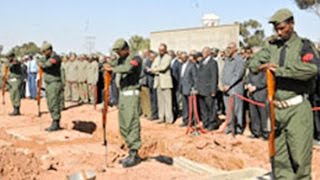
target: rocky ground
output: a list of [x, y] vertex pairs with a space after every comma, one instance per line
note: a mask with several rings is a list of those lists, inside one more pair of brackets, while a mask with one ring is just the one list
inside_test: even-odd
[[[254, 167], [270, 171], [267, 142], [259, 139], [250, 139], [247, 135], [234, 137], [222, 134], [208, 134], [199, 136], [185, 135], [186, 128], [179, 128], [180, 120], [173, 125], [158, 124], [141, 118], [143, 145], [139, 153], [145, 159], [140, 165], [127, 169], [122, 168], [117, 161], [126, 155], [127, 150], [119, 134], [117, 118], [117, 111], [114, 107], [108, 110], [107, 136], [108, 142], [107, 150], [102, 144], [101, 113], [90, 105], [77, 106], [71, 103], [66, 104], [67, 110], [63, 111], [61, 123], [64, 130], [52, 133], [45, 132], [44, 128], [50, 125], [51, 119], [46, 107], [45, 100], [42, 100], [41, 106], [43, 113], [41, 117], [37, 117], [37, 106], [35, 101], [23, 99], [21, 111], [23, 115], [19, 117], [10, 117], [6, 115], [12, 110], [7, 93], [6, 105], [0, 105], [0, 179], [11, 179], [15, 180], [30, 179], [64, 179], [69, 175], [82, 171], [92, 170], [96, 175], [97, 179], [194, 179], [210, 179], [213, 174], [194, 172], [182, 167], [163, 164], [156, 161], [152, 158], [158, 155], [163, 155], [175, 158], [183, 157], [196, 163], [204, 164], [211, 168], [225, 172]], [[320, 147], [313, 147], [313, 179], [320, 179]]]

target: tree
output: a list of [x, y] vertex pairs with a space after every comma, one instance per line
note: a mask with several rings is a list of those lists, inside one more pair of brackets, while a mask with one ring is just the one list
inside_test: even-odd
[[294, 0], [298, 7], [303, 10], [311, 10], [315, 12], [319, 17], [320, 15], [320, 0]]
[[16, 46], [11, 50], [18, 56], [24, 56], [24, 55], [40, 53], [40, 48], [33, 42], [27, 42], [29, 43], [25, 43], [20, 46]]
[[129, 45], [132, 52], [132, 54], [136, 54], [141, 50], [145, 49], [146, 48], [150, 48], [150, 40], [147, 38], [142, 38], [144, 37], [137, 35], [132, 36], [129, 40]]
[[257, 20], [253, 20], [251, 19], [247, 21], [245, 21], [242, 23], [237, 22], [235, 23], [240, 25], [240, 34], [241, 38], [240, 43], [241, 47], [243, 47], [250, 46], [248, 47], [260, 46], [264, 43], [263, 42], [265, 35], [261, 25]]

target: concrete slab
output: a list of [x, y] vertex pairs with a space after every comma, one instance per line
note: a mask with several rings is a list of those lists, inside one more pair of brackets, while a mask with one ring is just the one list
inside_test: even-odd
[[50, 142], [59, 141], [70, 141], [78, 139], [87, 138], [92, 138], [93, 136], [89, 134], [83, 133], [77, 131], [69, 130], [63, 130], [55, 132], [51, 132], [51, 133], [45, 131], [38, 126], [30, 126], [32, 127], [27, 127], [10, 129], [6, 130], [7, 133], [21, 140], [30, 140], [35, 139], [37, 143], [41, 144]]
[[[265, 170], [260, 168], [246, 168], [248, 169], [244, 169], [232, 171], [226, 172], [218, 175], [210, 176], [209, 180], [210, 179], [221, 180], [237, 180], [241, 179], [246, 180], [257, 180], [262, 177], [265, 177], [263, 176], [269, 172]], [[265, 180], [272, 180], [265, 176], [266, 179], [262, 179]]]

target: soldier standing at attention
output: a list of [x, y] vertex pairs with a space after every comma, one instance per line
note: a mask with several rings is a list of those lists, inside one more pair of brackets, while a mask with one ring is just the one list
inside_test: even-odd
[[142, 59], [138, 56], [129, 59], [130, 52], [128, 43], [123, 39], [118, 39], [114, 44], [112, 50], [117, 53], [119, 58], [111, 62], [110, 65], [106, 65], [105, 68], [106, 71], [112, 71], [113, 73], [117, 73], [116, 82], [118, 86], [119, 90], [119, 120], [120, 132], [130, 150], [129, 152], [129, 156], [122, 160], [121, 161], [123, 167], [131, 167], [136, 165], [140, 163], [141, 159], [138, 154], [138, 150], [140, 149], [141, 145], [140, 130], [139, 107], [140, 103], [139, 96], [140, 92], [139, 87], [139, 80], [142, 68]]
[[73, 53], [71, 53], [70, 58], [70, 64], [68, 69], [69, 69], [67, 77], [68, 77], [68, 83], [70, 84], [71, 88], [71, 98], [73, 102], [78, 102], [79, 100], [79, 96], [78, 79], [78, 66], [77, 55]]
[[97, 84], [99, 76], [99, 69], [98, 58], [94, 56], [89, 58], [89, 63], [86, 75], [87, 75], [87, 80], [89, 91], [89, 100], [91, 104], [95, 104], [97, 101]]
[[50, 132], [52, 131], [56, 131], [61, 129], [60, 125], [61, 113], [62, 108], [61, 105], [62, 96], [61, 95], [63, 92], [63, 84], [61, 74], [61, 60], [59, 56], [54, 52], [53, 51], [52, 45], [46, 42], [44, 42], [41, 48], [41, 51], [45, 57], [44, 59], [39, 60], [38, 65], [43, 69], [44, 75], [44, 81], [46, 85], [46, 95], [47, 105], [53, 121], [52, 122], [51, 126], [45, 129], [45, 130]]
[[78, 66], [78, 84], [80, 95], [80, 103], [88, 103], [88, 93], [87, 76], [87, 72], [88, 64], [87, 57], [84, 55], [83, 55], [79, 57]]
[[275, 107], [276, 126], [275, 149], [275, 154], [273, 163], [272, 163], [274, 175], [276, 180], [285, 179], [296, 180], [307, 179], [311, 179], [311, 166], [313, 138], [313, 116], [310, 103], [307, 99], [314, 82], [318, 69], [314, 62], [318, 56], [313, 44], [309, 41], [298, 36], [294, 29], [294, 18], [292, 12], [287, 9], [281, 9], [274, 14], [269, 21], [274, 27], [277, 37], [269, 42], [252, 60], [249, 65], [250, 70], [254, 72], [267, 69], [271, 70], [274, 74], [276, 85], [274, 101]]
[[21, 64], [17, 59], [14, 53], [12, 51], [8, 53], [7, 57], [9, 61], [8, 64], [9, 70], [8, 81], [10, 89], [9, 88], [10, 94], [10, 99], [13, 106], [13, 112], [8, 115], [13, 116], [17, 116], [21, 115], [20, 113], [21, 95], [20, 90], [22, 83], [22, 71]]

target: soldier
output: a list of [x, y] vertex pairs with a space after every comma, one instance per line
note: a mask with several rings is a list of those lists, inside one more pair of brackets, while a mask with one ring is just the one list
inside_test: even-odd
[[84, 56], [80, 56], [78, 63], [78, 84], [80, 95], [80, 103], [88, 103], [88, 93], [87, 76], [87, 69], [88, 63], [87, 58], [83, 55]]
[[[281, 9], [274, 14], [269, 21], [273, 26], [278, 36], [274, 39], [270, 40], [266, 46], [250, 62], [249, 67], [251, 71], [256, 72], [260, 70], [268, 69], [274, 72], [276, 83], [274, 102], [275, 106], [276, 128], [275, 149], [276, 151], [273, 163], [272, 162], [275, 179], [311, 179], [311, 166], [312, 154], [313, 132], [313, 117], [310, 103], [307, 99], [317, 73], [317, 66], [313, 64], [318, 55], [314, 48], [313, 44], [305, 40], [298, 36], [294, 29], [294, 18], [292, 12], [287, 9]], [[304, 51], [302, 47], [307, 47]], [[308, 42], [307, 46], [303, 46]]]
[[72, 53], [70, 56], [70, 65], [68, 75], [69, 83], [71, 87], [71, 91], [72, 101], [74, 102], [78, 102], [79, 100], [79, 90], [77, 80], [78, 82], [78, 63], [76, 54]]
[[65, 96], [66, 92], [65, 94], [66, 80], [66, 67], [67, 57], [65, 54], [62, 58], [61, 67], [61, 80], [63, 85], [62, 92], [60, 95], [61, 110], [62, 112], [65, 108]]
[[140, 129], [139, 110], [139, 106], [140, 102], [139, 97], [140, 92], [139, 89], [139, 80], [142, 67], [142, 62], [141, 58], [137, 56], [132, 58], [128, 58], [130, 52], [128, 43], [123, 39], [118, 39], [113, 46], [113, 50], [118, 54], [119, 58], [116, 60], [111, 62], [113, 65], [106, 65], [104, 70], [111, 71], [117, 74], [117, 84], [119, 87], [119, 118], [120, 132], [124, 139], [129, 149], [129, 156], [122, 160], [121, 161], [123, 167], [131, 167], [136, 165], [140, 163], [141, 159], [138, 154], [138, 151], [141, 146]]
[[87, 80], [89, 91], [89, 100], [91, 104], [95, 104], [97, 101], [97, 85], [99, 74], [99, 69], [98, 58], [96, 57], [93, 57], [89, 58], [89, 60], [90, 62], [88, 66], [86, 76], [87, 74]]
[[21, 64], [17, 59], [13, 51], [9, 52], [7, 56], [8, 60], [7, 64], [9, 68], [8, 83], [9, 83], [10, 99], [14, 109], [13, 108], [13, 112], [8, 115], [12, 116], [17, 116], [21, 115], [20, 112], [21, 97], [20, 90], [22, 82], [22, 71]]
[[44, 42], [41, 48], [41, 51], [45, 57], [38, 62], [39, 66], [43, 69], [44, 75], [44, 81], [46, 85], [46, 95], [47, 105], [53, 121], [52, 122], [51, 126], [45, 129], [45, 130], [50, 132], [59, 130], [61, 129], [60, 125], [61, 113], [62, 108], [61, 105], [61, 95], [63, 92], [63, 84], [61, 76], [61, 60], [59, 56], [54, 52], [53, 51], [52, 45], [46, 42]]
[[69, 56], [65, 56], [62, 64], [62, 69], [64, 70], [65, 74], [65, 84], [64, 91], [65, 101], [71, 101], [72, 97], [71, 94], [72, 96], [71, 92], [72, 92], [71, 88], [70, 77], [71, 66], [69, 65], [71, 64]]

